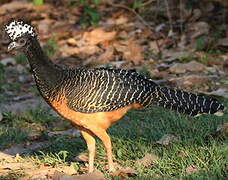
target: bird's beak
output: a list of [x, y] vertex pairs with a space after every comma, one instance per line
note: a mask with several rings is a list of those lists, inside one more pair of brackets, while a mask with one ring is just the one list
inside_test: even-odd
[[17, 47], [17, 43], [15, 42], [11, 42], [8, 46], [8, 51], [11, 51]]

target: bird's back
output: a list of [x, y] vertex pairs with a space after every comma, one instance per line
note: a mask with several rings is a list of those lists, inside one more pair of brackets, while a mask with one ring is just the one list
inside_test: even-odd
[[63, 84], [64, 88], [65, 97], [67, 98], [69, 107], [77, 111], [84, 112], [102, 112], [114, 110], [128, 105], [137, 103], [145, 106], [150, 103], [148, 97], [151, 97], [151, 94], [155, 89], [158, 85], [151, 80], [145, 77], [138, 74], [137, 72], [117, 69], [99, 68], [95, 69], [81, 69], [69, 70]]

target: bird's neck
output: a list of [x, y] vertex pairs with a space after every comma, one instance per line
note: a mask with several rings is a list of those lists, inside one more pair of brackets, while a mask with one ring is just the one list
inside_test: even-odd
[[29, 61], [35, 80], [39, 90], [44, 97], [47, 98], [53, 94], [61, 80], [63, 72], [63, 70], [59, 67], [54, 64], [46, 55], [43, 51], [37, 39], [33, 39], [30, 46], [28, 46], [28, 47], [24, 52]]

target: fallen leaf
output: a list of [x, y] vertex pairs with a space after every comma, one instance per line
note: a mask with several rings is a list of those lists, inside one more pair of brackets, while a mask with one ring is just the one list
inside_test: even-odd
[[107, 18], [107, 23], [110, 24], [114, 24], [118, 25], [127, 23], [128, 19], [126, 16], [122, 15], [118, 16], [120, 17], [112, 17], [108, 19]]
[[159, 71], [158, 69], [154, 69], [150, 71], [149, 71], [152, 78], [166, 79], [164, 78], [168, 77], [169, 73], [168, 71]]
[[41, 131], [31, 131], [33, 132], [29, 132], [29, 133], [26, 137], [27, 139], [32, 140], [38, 140], [41, 136], [42, 135]]
[[201, 10], [196, 8], [196, 9], [193, 10], [193, 14], [191, 18], [190, 17], [190, 21], [194, 22], [198, 20], [201, 16], [202, 14]]
[[89, 32], [85, 32], [83, 35], [83, 40], [84, 40], [86, 44], [91, 45], [97, 45], [97, 44], [105, 41], [109, 41], [114, 39], [116, 35], [116, 32], [115, 31], [109, 32], [104, 31], [102, 28], [97, 28]]
[[87, 155], [83, 153], [84, 154], [79, 154], [79, 155], [75, 157], [75, 160], [79, 162], [88, 162], [88, 156]]
[[201, 63], [194, 61], [192, 61], [186, 64], [185, 65], [186, 70], [193, 72], [199, 72], [204, 70], [207, 68], [202, 64]]
[[198, 85], [204, 83], [208, 82], [208, 81], [212, 80], [213, 76], [211, 79], [209, 76], [199, 75], [187, 75], [189, 76], [185, 76], [176, 78], [170, 78], [169, 81], [176, 84], [177, 86], [181, 86], [190, 87], [196, 84]]
[[32, 3], [29, 3], [25, 1], [12, 1], [12, 2], [4, 4], [0, 6], [0, 15], [1, 15], [14, 12], [19, 10], [22, 9], [32, 9], [33, 6]]
[[228, 45], [228, 36], [227, 38], [219, 39], [218, 43], [216, 44], [219, 46], [223, 46], [227, 47]]
[[14, 161], [14, 157], [11, 155], [1, 152], [0, 153], [0, 161], [5, 160], [8, 162], [10, 162]]
[[44, 146], [48, 144], [48, 142], [46, 141], [42, 142], [33, 142], [28, 145], [27, 145], [24, 143], [16, 144], [11, 146], [11, 148], [5, 149], [3, 152], [3, 153], [11, 155], [13, 155], [27, 153], [34, 151], [34, 150]]
[[206, 68], [207, 67], [202, 64], [195, 61], [191, 61], [191, 62], [185, 64], [183, 63], [177, 63], [171, 66], [169, 69], [170, 72], [176, 74], [181, 74], [187, 72], [185, 71], [196, 72], [200, 72], [206, 69]]
[[185, 169], [185, 172], [188, 174], [190, 174], [199, 170], [199, 168], [195, 165], [193, 164], [191, 165]]
[[[220, 56], [221, 59], [212, 59], [207, 61], [207, 64], [210, 66], [219, 65], [224, 67], [228, 67], [228, 56], [226, 55]], [[209, 68], [208, 66], [207, 68]]]
[[48, 106], [42, 99], [37, 97], [32, 97], [34, 98], [24, 100], [22, 101], [11, 103], [7, 103], [1, 104], [0, 102], [0, 108], [2, 111], [3, 112], [9, 112], [13, 114], [20, 114], [24, 113], [30, 109], [35, 108], [41, 105], [42, 108], [47, 108]]
[[46, 19], [39, 21], [37, 25], [38, 30], [40, 34], [48, 34], [49, 33], [52, 22], [55, 22], [53, 20], [49, 19], [46, 18]]
[[191, 39], [195, 39], [202, 35], [208, 35], [210, 27], [208, 23], [206, 22], [200, 21], [202, 22], [199, 22], [188, 24], [190, 32], [191, 30], [192, 32]]
[[94, 45], [83, 45], [79, 47], [70, 46], [66, 44], [64, 44], [59, 50], [60, 52], [63, 57], [67, 57], [72, 55], [81, 53], [90, 55], [96, 53], [100, 51], [100, 48], [98, 46]]
[[96, 62], [99, 62], [99, 64], [106, 64], [110, 62], [113, 58], [114, 48], [112, 46], [108, 46], [103, 54], [102, 54], [97, 58]]
[[9, 162], [11, 163], [1, 164], [0, 170], [3, 169], [13, 170], [28, 169], [33, 169], [35, 168], [33, 163], [29, 162]]
[[134, 41], [130, 41], [128, 45], [129, 51], [130, 52], [124, 52], [124, 55], [127, 60], [130, 60], [134, 62], [134, 64], [139, 64], [144, 59], [142, 55], [142, 48]]
[[144, 59], [142, 53], [142, 48], [136, 41], [132, 40], [124, 40], [126, 41], [117, 42], [119, 43], [114, 43], [114, 47], [115, 47], [117, 51], [123, 53], [124, 58], [128, 61], [131, 61], [135, 63], [133, 64], [139, 64]]
[[149, 41], [149, 44], [150, 50], [151, 48], [154, 54], [158, 54], [160, 51], [158, 47], [158, 42], [154, 41]]
[[158, 156], [157, 156], [154, 154], [150, 153], [149, 155], [149, 153], [147, 154], [142, 158], [137, 160], [136, 163], [136, 164], [140, 166], [141, 165], [146, 167], [150, 166], [153, 162], [154, 161], [158, 160]]
[[39, 179], [54, 179], [52, 178], [55, 171], [59, 169], [51, 167], [46, 167], [39, 169], [38, 169], [34, 167], [33, 168], [25, 169], [23, 169], [23, 171], [26, 175], [18, 179], [19, 180], [24, 180]]
[[51, 137], [58, 135], [68, 135], [72, 137], [80, 137], [81, 136], [80, 131], [74, 128], [72, 128], [62, 131], [54, 131], [48, 132], [48, 136]]
[[203, 92], [201, 91], [200, 93], [211, 96], [216, 96], [223, 97], [228, 99], [228, 89], [226, 88], [220, 88], [214, 91], [208, 92]]
[[224, 133], [228, 138], [228, 122], [226, 122], [217, 126], [216, 132], [223, 134]]
[[16, 60], [14, 58], [8, 57], [10, 58], [5, 58], [0, 60], [0, 63], [4, 66], [11, 65], [15, 65], [16, 64]]
[[178, 138], [175, 136], [171, 134], [167, 134], [163, 135], [159, 141], [156, 141], [156, 143], [164, 145], [169, 145], [171, 142], [178, 141]]
[[94, 171], [94, 172], [86, 174], [78, 175], [71, 175], [73, 176], [67, 175], [58, 171], [55, 171], [55, 172], [53, 176], [53, 180], [105, 180], [105, 178], [104, 174], [97, 170]]
[[129, 167], [125, 167], [127, 168], [121, 168], [113, 172], [112, 173], [113, 176], [119, 176], [123, 178], [125, 178], [135, 176], [137, 175], [137, 172], [133, 169]]
[[174, 74], [181, 74], [186, 72], [185, 66], [186, 65], [181, 63], [177, 63], [173, 65], [169, 68], [169, 71]]
[[65, 166], [60, 169], [65, 173], [69, 175], [77, 174], [77, 172], [73, 165], [72, 163], [70, 166]]

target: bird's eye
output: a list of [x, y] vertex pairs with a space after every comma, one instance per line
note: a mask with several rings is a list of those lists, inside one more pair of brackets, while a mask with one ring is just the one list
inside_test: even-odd
[[21, 44], [25, 44], [25, 39], [20, 39], [19, 42]]

